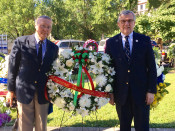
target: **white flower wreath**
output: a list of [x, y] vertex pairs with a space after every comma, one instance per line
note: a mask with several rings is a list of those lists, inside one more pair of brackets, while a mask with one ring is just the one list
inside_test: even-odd
[[[62, 79], [72, 83], [76, 83], [72, 80], [76, 75], [75, 71], [79, 69], [79, 65], [80, 61], [75, 60], [75, 52], [86, 52], [88, 53], [88, 57], [83, 64], [83, 65], [87, 70], [89, 74], [93, 77], [93, 82], [95, 86], [95, 91], [102, 92], [108, 92], [106, 93], [112, 92], [112, 85], [114, 78], [115, 73], [114, 69], [111, 64], [111, 60], [108, 54], [106, 54], [98, 53], [94, 51], [90, 51], [89, 49], [81, 47], [75, 47], [75, 48], [70, 51], [71, 50], [65, 50], [61, 53], [59, 58], [54, 61], [53, 66], [51, 72], [48, 73], [49, 77], [51, 75], [57, 76]], [[77, 98], [77, 102], [76, 107], [74, 103], [75, 91], [63, 86], [60, 84], [56, 83], [51, 79], [49, 79], [47, 83], [47, 88], [49, 96], [50, 101], [57, 106], [65, 111], [73, 111], [73, 114], [79, 114], [83, 116], [89, 115], [91, 112], [101, 108], [103, 106], [109, 102], [109, 98], [105, 97], [100, 97], [94, 96], [87, 94], [82, 94], [81, 97]]]

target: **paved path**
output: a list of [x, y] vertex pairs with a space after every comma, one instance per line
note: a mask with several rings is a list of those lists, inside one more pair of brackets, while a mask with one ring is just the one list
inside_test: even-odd
[[[119, 131], [119, 128], [109, 127], [104, 127], [106, 128], [101, 127], [97, 128], [99, 127], [64, 127], [60, 128], [54, 127], [48, 127], [48, 129], [46, 130], [51, 131]], [[150, 128], [150, 131], [175, 131], [175, 128]], [[0, 131], [12, 131], [11, 128], [12, 127], [2, 127], [1, 126]], [[131, 131], [136, 131], [133, 129], [133, 127]]]

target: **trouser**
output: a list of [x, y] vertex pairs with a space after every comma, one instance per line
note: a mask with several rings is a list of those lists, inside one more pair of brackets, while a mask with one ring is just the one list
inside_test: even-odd
[[131, 126], [132, 120], [134, 117], [134, 126], [136, 131], [149, 131], [149, 116], [150, 106], [146, 105], [146, 102], [142, 104], [136, 104], [133, 99], [131, 95], [131, 93], [129, 93], [127, 100], [125, 104], [121, 106], [116, 104], [116, 108], [118, 115], [120, 123], [120, 131], [131, 131]]
[[33, 129], [33, 127], [35, 127], [35, 131], [46, 131], [47, 129], [47, 122], [48, 108], [49, 104], [39, 104], [38, 102], [37, 93], [35, 93], [34, 99], [30, 102], [32, 103], [27, 104], [23, 104], [19, 102], [17, 103], [18, 107], [19, 116], [17, 117], [19, 118], [18, 125], [18, 131], [32, 131]]

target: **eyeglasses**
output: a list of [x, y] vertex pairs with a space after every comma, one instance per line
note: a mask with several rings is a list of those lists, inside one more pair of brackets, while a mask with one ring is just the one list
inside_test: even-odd
[[132, 19], [128, 19], [130, 20], [120, 20], [121, 24], [125, 24], [127, 21], [130, 25], [134, 20]]
[[40, 25], [41, 28], [46, 29], [46, 28], [50, 30], [52, 27], [50, 26]]

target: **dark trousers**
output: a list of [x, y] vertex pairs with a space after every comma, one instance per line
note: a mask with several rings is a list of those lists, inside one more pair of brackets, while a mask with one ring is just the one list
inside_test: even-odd
[[127, 100], [125, 104], [121, 106], [116, 104], [116, 108], [118, 115], [120, 123], [120, 131], [131, 131], [131, 126], [132, 120], [134, 117], [134, 126], [136, 131], [149, 131], [149, 114], [150, 106], [146, 105], [146, 103], [138, 105], [137, 103], [136, 105], [131, 95], [131, 91], [128, 96]]

